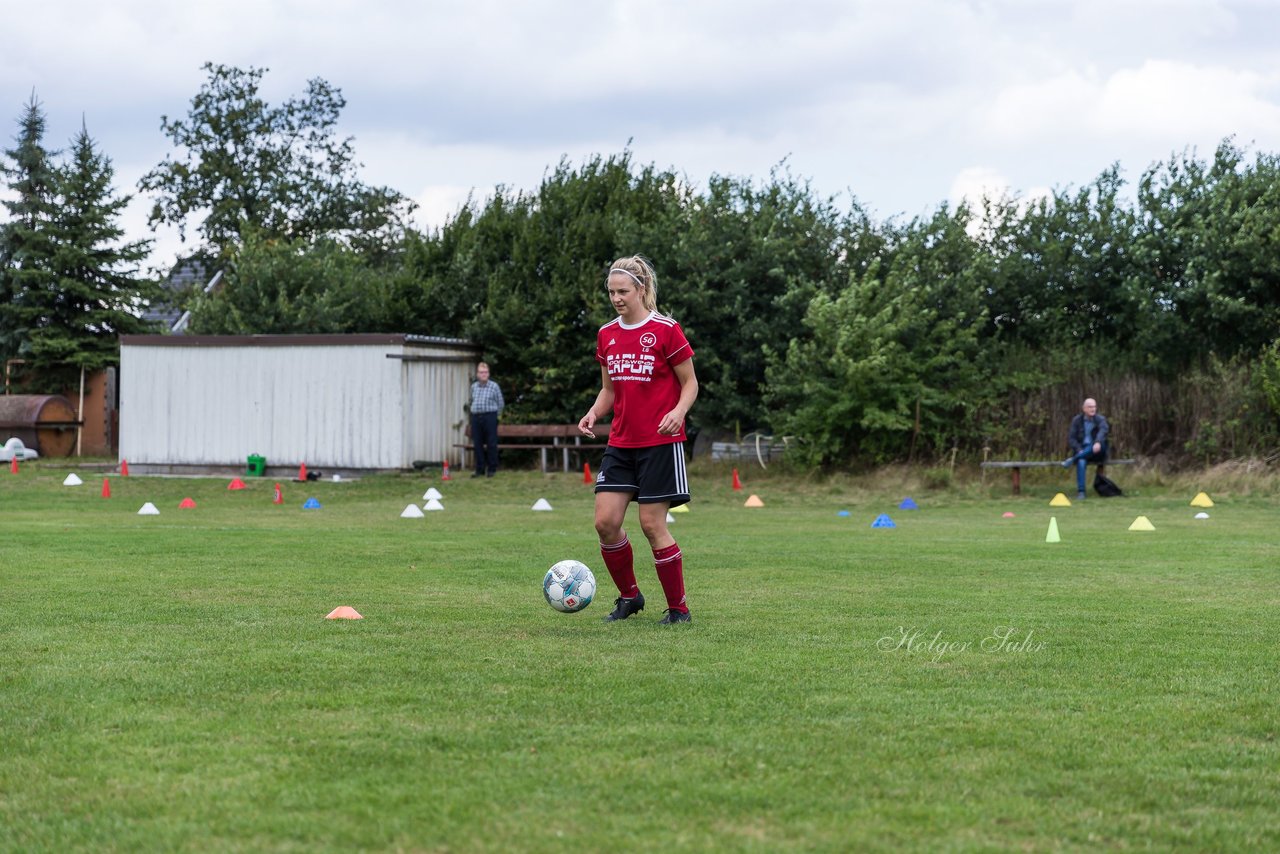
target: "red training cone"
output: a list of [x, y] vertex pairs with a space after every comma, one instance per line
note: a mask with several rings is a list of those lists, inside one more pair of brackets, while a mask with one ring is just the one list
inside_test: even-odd
[[228, 485], [228, 490], [242, 490], [247, 488], [243, 480], [237, 477], [232, 480]]
[[449, 464], [447, 460], [443, 462], [442, 481], [450, 481], [451, 479], [449, 468]]
[[101, 498], [110, 498], [111, 496], [109, 481], [107, 478], [104, 478], [102, 487]]
[[278, 483], [274, 483], [274, 493], [273, 504], [280, 505], [284, 503], [281, 485]]
[[122, 460], [120, 468], [120, 474], [125, 477], [129, 476], [129, 468], [127, 460]]
[[19, 471], [19, 466], [17, 457], [16, 455], [11, 457], [10, 472], [16, 475]]
[[297, 480], [304, 482], [308, 481], [307, 480], [307, 471], [306, 464], [302, 463], [300, 466]]
[[742, 490], [742, 485], [739, 478], [738, 470], [733, 468], [732, 485], [732, 490]]
[[192, 498], [186, 497], [180, 502], [179, 507], [181, 509], [194, 509], [196, 506], [196, 504]]
[[590, 484], [593, 482], [590, 468], [588, 463], [584, 463], [583, 484]]

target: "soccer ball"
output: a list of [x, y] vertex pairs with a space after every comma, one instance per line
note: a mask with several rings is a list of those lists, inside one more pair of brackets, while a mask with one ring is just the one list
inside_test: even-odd
[[543, 583], [544, 595], [549, 605], [557, 611], [572, 613], [585, 609], [592, 601], [596, 592], [596, 582], [592, 571], [584, 564], [575, 560], [564, 560], [555, 564], [547, 571]]

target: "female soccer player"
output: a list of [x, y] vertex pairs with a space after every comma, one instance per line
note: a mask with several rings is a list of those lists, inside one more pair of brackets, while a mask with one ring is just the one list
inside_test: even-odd
[[693, 352], [678, 322], [657, 312], [657, 281], [652, 265], [640, 255], [615, 260], [607, 277], [607, 294], [618, 316], [598, 330], [596, 358], [601, 365], [602, 387], [595, 401], [578, 425], [583, 434], [594, 439], [594, 422], [611, 412], [613, 416], [607, 447], [595, 486], [595, 522], [603, 560], [620, 594], [606, 621], [624, 620], [644, 609], [645, 601], [635, 579], [632, 546], [622, 526], [630, 501], [638, 502], [640, 525], [653, 551], [655, 566], [668, 606], [661, 623], [667, 625], [691, 622], [684, 589], [682, 554], [666, 525], [668, 509], [690, 501], [684, 460], [685, 416], [697, 397], [698, 387], [692, 360]]

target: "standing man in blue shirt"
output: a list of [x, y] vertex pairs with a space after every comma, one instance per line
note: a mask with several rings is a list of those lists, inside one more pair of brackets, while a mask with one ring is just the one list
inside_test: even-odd
[[473, 477], [494, 476], [498, 466], [498, 438], [497, 434], [498, 418], [504, 406], [504, 399], [499, 385], [490, 379], [490, 369], [487, 363], [479, 362], [476, 371], [476, 381], [471, 384], [469, 406], [475, 462]]
[[1072, 452], [1070, 457], [1063, 461], [1062, 466], [1067, 469], [1074, 464], [1077, 469], [1078, 500], [1086, 497], [1085, 484], [1087, 463], [1092, 462], [1099, 465], [1106, 462], [1108, 450], [1109, 425], [1105, 417], [1097, 413], [1097, 402], [1092, 398], [1084, 400], [1081, 413], [1074, 416], [1070, 424], [1068, 434], [1068, 444]]

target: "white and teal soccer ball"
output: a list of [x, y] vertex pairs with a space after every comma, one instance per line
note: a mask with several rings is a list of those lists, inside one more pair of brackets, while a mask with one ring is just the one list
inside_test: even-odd
[[575, 560], [563, 560], [553, 565], [545, 574], [543, 585], [545, 599], [552, 608], [560, 612], [573, 613], [585, 609], [592, 601], [596, 593], [596, 581], [592, 572], [585, 564]]

